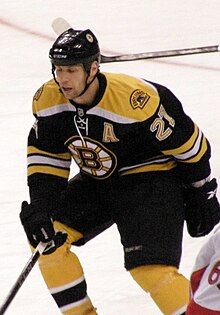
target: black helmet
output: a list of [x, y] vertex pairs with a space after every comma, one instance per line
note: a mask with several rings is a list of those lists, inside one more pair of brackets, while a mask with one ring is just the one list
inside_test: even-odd
[[54, 43], [49, 53], [49, 57], [54, 68], [55, 65], [60, 66], [65, 66], [72, 65], [81, 63], [85, 66], [85, 70], [90, 63], [95, 60], [100, 61], [100, 51], [97, 39], [93, 33], [88, 29], [83, 31], [81, 30], [74, 30], [70, 28], [59, 36]]

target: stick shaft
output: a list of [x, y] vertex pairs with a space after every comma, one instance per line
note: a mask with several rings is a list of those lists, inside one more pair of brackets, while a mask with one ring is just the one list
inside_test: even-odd
[[10, 291], [8, 295], [0, 308], [0, 315], [3, 315], [14, 298], [18, 291], [33, 268], [35, 264], [45, 248], [47, 244], [45, 243], [39, 243], [39, 244], [35, 250], [26, 264], [18, 278], [13, 286]]
[[102, 55], [101, 58], [101, 63], [117, 62], [132, 61], [145, 59], [160, 58], [167, 57], [171, 57], [185, 55], [197, 54], [204, 53], [218, 52], [219, 50], [219, 45], [215, 45], [211, 46], [208, 46], [191, 48], [179, 49], [162, 51], [148, 52], [131, 54], [127, 54], [115, 56], [106, 56]]

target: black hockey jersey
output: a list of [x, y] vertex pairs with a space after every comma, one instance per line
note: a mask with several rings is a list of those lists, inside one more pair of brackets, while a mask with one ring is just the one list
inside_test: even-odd
[[197, 181], [207, 177], [210, 173], [209, 161], [210, 155], [210, 147], [208, 141], [200, 129], [184, 112], [180, 101], [164, 86], [141, 79], [122, 74], [104, 73], [98, 75], [99, 83], [99, 92], [91, 106], [77, 104], [65, 98], [54, 80], [47, 82], [36, 92], [33, 102], [33, 111], [36, 121], [30, 132], [28, 142], [28, 181], [30, 186], [34, 186], [39, 179], [45, 181], [67, 182], [69, 177], [71, 161], [73, 158], [83, 174], [98, 180], [108, 180], [115, 176], [120, 176], [155, 171], [169, 171], [175, 168], [179, 171], [183, 181], [187, 183]]

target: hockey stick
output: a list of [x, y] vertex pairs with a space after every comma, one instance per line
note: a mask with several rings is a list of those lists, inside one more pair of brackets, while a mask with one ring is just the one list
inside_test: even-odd
[[3, 315], [14, 298], [20, 288], [29, 274], [32, 269], [40, 256], [41, 255], [48, 244], [49, 243], [44, 243], [40, 242], [33, 253], [32, 254], [30, 258], [26, 264], [20, 275], [11, 289], [8, 295], [0, 308], [0, 315]]
[[[145, 59], [159, 58], [168, 57], [182, 56], [184, 55], [199, 54], [204, 53], [219, 52], [220, 50], [220, 46], [218, 45], [214, 45], [212, 46], [207, 46], [191, 48], [180, 49], [170, 50], [161, 51], [149, 52], [139, 53], [110, 56], [101, 55], [101, 63], [120, 62], [129, 61], [133, 61]], [[55, 19], [52, 23], [52, 27], [54, 31], [58, 36], [66, 30], [67, 30], [72, 27], [71, 26], [66, 20], [60, 17]]]
[[153, 59], [167, 57], [172, 57], [184, 55], [198, 54], [203, 53], [207, 53], [216, 52], [220, 51], [219, 45], [215, 45], [213, 46], [207, 46], [194, 48], [190, 48], [171, 50], [161, 51], [149, 52], [141, 53], [129, 54], [114, 56], [107, 56], [101, 55], [101, 63], [119, 62], [128, 61], [133, 61], [147, 59]]

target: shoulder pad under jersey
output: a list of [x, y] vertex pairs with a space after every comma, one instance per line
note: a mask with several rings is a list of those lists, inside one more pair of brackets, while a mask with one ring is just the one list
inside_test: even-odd
[[65, 110], [70, 110], [73, 106], [70, 104], [68, 99], [66, 99], [60, 90], [58, 85], [57, 84], [54, 80], [50, 80], [41, 86], [36, 92], [33, 98], [32, 108], [33, 112], [34, 115], [38, 117], [44, 117], [53, 115], [64, 111]]
[[[131, 76], [125, 74], [105, 73], [107, 80], [107, 91], [109, 91], [105, 95], [109, 100], [103, 104], [106, 110], [115, 111], [121, 111], [116, 113], [127, 117], [133, 120], [139, 121], [143, 121], [154, 115], [160, 103], [160, 97], [156, 87], [151, 83], [142, 79]], [[106, 108], [107, 107], [114, 103], [114, 98], [117, 98], [117, 106], [113, 108]]]

